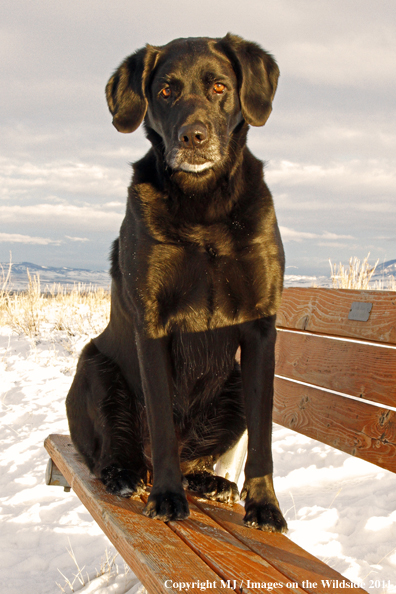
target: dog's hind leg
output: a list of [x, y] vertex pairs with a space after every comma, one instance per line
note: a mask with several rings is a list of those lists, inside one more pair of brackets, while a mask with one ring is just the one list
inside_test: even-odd
[[91, 471], [103, 481], [108, 492], [125, 497], [141, 493], [144, 489], [143, 479], [146, 469], [144, 462], [141, 429], [141, 414], [139, 401], [128, 387], [117, 365], [99, 351], [91, 341], [83, 350], [77, 368], [77, 372], [66, 400], [67, 413], [72, 441]]
[[194, 419], [192, 435], [187, 436], [184, 453], [182, 450], [182, 460], [190, 457], [192, 452], [198, 457], [192, 461], [182, 464], [182, 469], [185, 473], [185, 478], [188, 482], [188, 488], [205, 498], [226, 503], [233, 503], [239, 501], [239, 492], [236, 483], [214, 473], [214, 465], [221, 456], [236, 444], [246, 428], [246, 422], [243, 399], [240, 366], [236, 363], [221, 392], [214, 399], [209, 407], [205, 407], [196, 414], [192, 411]]

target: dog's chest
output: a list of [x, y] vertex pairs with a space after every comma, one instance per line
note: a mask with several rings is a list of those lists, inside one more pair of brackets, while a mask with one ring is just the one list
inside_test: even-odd
[[190, 241], [181, 241], [177, 243], [162, 243], [152, 245], [147, 259], [144, 306], [144, 315], [148, 332], [152, 336], [160, 336], [176, 330], [184, 332], [199, 332], [241, 323], [273, 314], [278, 304], [274, 302], [273, 296], [280, 288], [275, 285], [280, 277], [279, 264], [277, 254], [268, 252], [260, 242], [254, 241], [241, 247], [230, 232], [219, 224], [205, 229], [196, 229]]

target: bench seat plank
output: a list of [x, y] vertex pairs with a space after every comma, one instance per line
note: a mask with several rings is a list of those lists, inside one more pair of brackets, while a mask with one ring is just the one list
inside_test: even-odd
[[396, 407], [396, 348], [359, 342], [354, 342], [311, 334], [279, 329], [277, 334], [276, 351], [276, 373], [281, 376], [308, 383], [389, 406]]
[[[219, 578], [165, 523], [153, 520], [142, 515], [144, 503], [139, 500], [120, 498], [107, 494], [101, 481], [91, 475], [72, 445], [69, 436], [61, 435], [51, 435], [45, 441], [45, 447], [53, 460], [81, 501], [124, 559], [151, 594], [179, 593], [181, 589], [170, 587], [165, 589], [165, 582], [169, 580], [177, 582], [217, 582]], [[199, 587], [191, 587], [188, 592], [203, 593]], [[208, 588], [206, 592], [217, 592], [218, 588]], [[232, 589], [225, 587], [222, 591], [232, 593]]]
[[273, 416], [273, 421], [345, 452], [373, 463], [392, 472], [396, 472], [396, 412], [362, 402], [346, 398], [321, 390], [276, 377]]
[[[202, 499], [195, 499], [197, 506], [237, 538], [244, 544], [286, 575], [290, 583], [299, 583], [301, 587], [304, 581], [304, 590], [312, 594], [326, 594], [330, 591], [335, 594], [345, 593], [345, 587], [339, 587], [333, 586], [329, 588], [322, 580], [329, 580], [341, 583], [345, 581], [349, 583], [342, 575], [300, 547], [284, 535], [249, 529], [243, 523], [244, 509], [239, 505], [229, 506], [216, 502], [212, 502]], [[353, 588], [353, 593], [362, 594], [366, 591], [358, 588]], [[312, 584], [316, 583], [316, 587], [310, 586], [306, 582]], [[283, 591], [289, 592], [289, 589]]]
[[[293, 288], [284, 289], [281, 305], [277, 315], [277, 325], [280, 327], [365, 340], [396, 344], [396, 292], [390, 291], [367, 291], [332, 289]], [[373, 303], [373, 306], [367, 322], [349, 320], [348, 316], [353, 302]]]
[[[273, 587], [273, 592], [290, 592], [296, 594], [303, 594], [303, 590], [298, 587], [287, 589], [286, 585], [289, 581], [284, 573], [277, 570], [267, 561], [243, 543], [198, 507], [198, 498], [190, 496], [189, 501], [191, 514], [190, 519], [180, 522], [170, 522], [169, 524], [172, 528], [195, 552], [201, 558], [225, 580], [230, 580], [236, 583], [236, 590], [247, 594], [268, 593], [268, 588], [258, 587], [249, 587], [249, 582], [279, 584], [279, 587]], [[212, 503], [207, 501], [209, 509]], [[242, 510], [243, 515], [243, 507], [235, 506]]]

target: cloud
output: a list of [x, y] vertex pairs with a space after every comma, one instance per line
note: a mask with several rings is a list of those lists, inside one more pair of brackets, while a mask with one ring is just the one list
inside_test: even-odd
[[59, 245], [63, 242], [60, 240], [55, 240], [47, 238], [27, 236], [27, 235], [18, 234], [0, 233], [0, 243], [19, 243], [37, 245]]
[[[325, 231], [320, 234], [316, 233], [299, 231], [282, 226], [280, 226], [280, 230], [283, 242], [288, 242], [292, 241], [301, 242], [305, 240], [314, 239], [328, 240], [351, 239], [355, 239], [350, 235], [339, 235]], [[324, 242], [320, 245], [326, 245]]]
[[65, 228], [70, 227], [94, 231], [110, 230], [111, 231], [118, 230], [125, 213], [114, 212], [107, 210], [101, 210], [100, 206], [92, 205], [86, 205], [80, 206], [64, 203], [42, 203], [34, 205], [0, 205], [0, 217], [4, 223], [10, 224], [29, 225], [34, 226], [38, 224], [43, 225], [51, 225], [52, 228]]
[[387, 193], [393, 195], [396, 185], [396, 164], [392, 161], [380, 161], [376, 159], [354, 159], [346, 162], [334, 161], [329, 164], [281, 161], [271, 161], [271, 165], [266, 171], [266, 178], [269, 184], [282, 184], [291, 187], [306, 185], [313, 187], [326, 184], [331, 186], [334, 193], [349, 191], [354, 187], [369, 195]]
[[41, 164], [30, 162], [18, 163], [11, 159], [1, 158], [0, 163], [1, 198], [9, 198], [29, 196], [33, 193], [44, 195], [66, 193], [70, 195], [87, 196], [106, 196], [119, 197], [126, 196], [126, 188], [131, 174], [130, 167], [121, 168], [122, 160], [118, 168], [107, 167], [96, 163], [70, 162], [54, 161]]
[[67, 236], [68, 235], [64, 236], [71, 241], [76, 242], [88, 242], [91, 241], [87, 238], [83, 238]]
[[114, 202], [109, 202], [102, 205], [103, 208], [125, 208], [125, 201], [121, 202], [117, 201], [112, 201]]
[[376, 42], [376, 49], [374, 53], [367, 39], [359, 35], [354, 35], [347, 39], [336, 39], [311, 42], [307, 41], [290, 43], [284, 51], [288, 54], [287, 68], [294, 76], [327, 86], [334, 85], [339, 87], [352, 86], [367, 87], [367, 80], [375, 80], [376, 84], [390, 86], [389, 73], [393, 72], [396, 76], [394, 54], [388, 41], [384, 39], [381, 45]]

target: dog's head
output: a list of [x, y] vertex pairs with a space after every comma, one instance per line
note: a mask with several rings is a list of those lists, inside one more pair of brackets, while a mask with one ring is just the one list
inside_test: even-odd
[[279, 74], [279, 70], [273, 57], [258, 46], [235, 35], [228, 34], [222, 39], [199, 38], [177, 39], [162, 47], [147, 46], [126, 59], [110, 79], [106, 88], [106, 95], [114, 126], [121, 132], [127, 133], [136, 130], [144, 119], [149, 138], [162, 145], [166, 164], [174, 171], [202, 176], [221, 166], [232, 151], [230, 143], [233, 133], [245, 123], [255, 126], [263, 126], [271, 112]]

